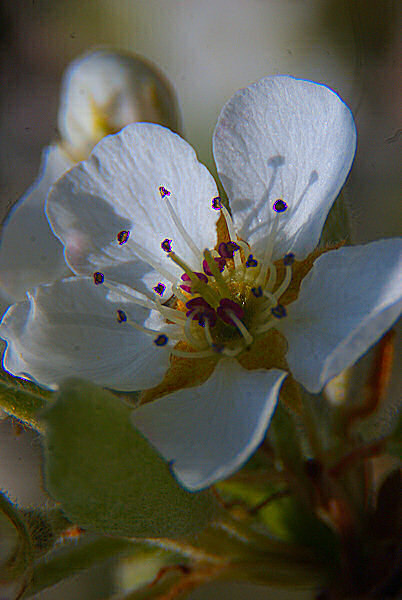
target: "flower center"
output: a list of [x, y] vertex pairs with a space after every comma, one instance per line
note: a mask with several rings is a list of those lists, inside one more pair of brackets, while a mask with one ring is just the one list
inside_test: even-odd
[[94, 273], [94, 284], [106, 286], [132, 302], [159, 312], [167, 325], [166, 330], [161, 331], [148, 328], [132, 321], [123, 309], [117, 310], [117, 321], [129, 325], [153, 336], [156, 347], [166, 346], [171, 339], [177, 345], [170, 350], [175, 356], [192, 358], [223, 355], [236, 356], [249, 349], [257, 338], [278, 325], [278, 321], [287, 315], [285, 304], [281, 300], [292, 280], [293, 253], [286, 254], [281, 263], [280, 276], [277, 263], [272, 262], [273, 249], [280, 219], [288, 207], [284, 200], [278, 198], [272, 206], [275, 216], [264, 256], [258, 257], [253, 254], [249, 245], [238, 237], [229, 212], [218, 197], [212, 199], [212, 209], [220, 211], [226, 227], [225, 241], [220, 241], [215, 248], [200, 250], [185, 229], [171, 201], [172, 195], [168, 189], [161, 185], [159, 193], [178, 231], [191, 252], [199, 262], [200, 270], [196, 271], [181, 257], [175, 252], [174, 238], [161, 240], [160, 247], [170, 260], [180, 268], [182, 274], [178, 280], [173, 276], [169, 268], [163, 269], [156, 265], [132, 239], [129, 231], [121, 231], [116, 235], [118, 245], [132, 244], [133, 251], [171, 281], [173, 294], [167, 301], [161, 302], [167, 286], [158, 281], [153, 288], [155, 294], [144, 295], [137, 292], [123, 289], [115, 283], [107, 281], [101, 272]]

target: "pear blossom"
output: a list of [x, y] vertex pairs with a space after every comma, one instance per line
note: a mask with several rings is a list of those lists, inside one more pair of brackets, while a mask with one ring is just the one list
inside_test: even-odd
[[[67, 69], [63, 78], [58, 116], [59, 141], [52, 144], [43, 151], [38, 179], [13, 208], [4, 226], [0, 248], [0, 306], [3, 310], [13, 302], [24, 299], [26, 290], [38, 285], [72, 274], [64, 259], [62, 245], [52, 232], [44, 211], [46, 197], [52, 184], [79, 161], [87, 158], [95, 145], [106, 135], [117, 132], [129, 123], [137, 121], [153, 121], [179, 130], [179, 112], [175, 95], [169, 83], [156, 67], [139, 56], [107, 49], [96, 49], [74, 60]], [[80, 240], [76, 238], [75, 243], [79, 246]]]
[[351, 168], [356, 148], [356, 130], [350, 110], [334, 92], [322, 85], [286, 76], [268, 77], [236, 93], [223, 108], [214, 133], [213, 146], [218, 172], [230, 201], [231, 213], [219, 197], [215, 182], [187, 142], [161, 125], [134, 123], [99, 143], [88, 160], [68, 172], [53, 188], [47, 202], [47, 216], [54, 232], [65, 246], [65, 258], [75, 276], [28, 292], [27, 299], [11, 307], [1, 321], [0, 334], [7, 342], [3, 365], [9, 372], [54, 389], [67, 377], [83, 377], [108, 388], [125, 391], [142, 390], [141, 405], [132, 412], [132, 422], [170, 463], [178, 480], [189, 490], [199, 490], [235, 472], [262, 442], [279, 398], [297, 381], [312, 393], [319, 393], [328, 381], [355, 362], [395, 321], [401, 310], [401, 241], [393, 238], [354, 247], [316, 249], [325, 219]]

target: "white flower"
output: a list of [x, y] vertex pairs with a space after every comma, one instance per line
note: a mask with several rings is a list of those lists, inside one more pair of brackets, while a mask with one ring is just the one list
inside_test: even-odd
[[[179, 115], [177, 103], [173, 90], [162, 74], [152, 65], [140, 57], [110, 50], [98, 49], [75, 60], [68, 68], [63, 79], [58, 120], [61, 141], [44, 149], [39, 175], [35, 183], [14, 207], [8, 218], [3, 231], [0, 249], [0, 299], [4, 310], [10, 303], [24, 299], [26, 290], [38, 285], [72, 274], [64, 261], [63, 246], [51, 231], [44, 210], [45, 200], [51, 185], [78, 161], [87, 158], [96, 143], [105, 136], [118, 131], [127, 124], [137, 121], [150, 121], [166, 125], [174, 129], [179, 128]], [[75, 243], [79, 246], [80, 240], [76, 238]]]
[[66, 377], [79, 376], [118, 390], [142, 390], [145, 403], [133, 412], [133, 422], [170, 462], [181, 484], [192, 490], [203, 488], [237, 470], [260, 444], [273, 413], [287, 371], [311, 392], [318, 392], [332, 378], [362, 355], [398, 317], [401, 303], [400, 266], [401, 242], [392, 238], [357, 247], [342, 247], [327, 252], [315, 250], [326, 216], [349, 171], [355, 154], [356, 135], [352, 114], [338, 96], [324, 86], [286, 76], [268, 77], [234, 95], [222, 110], [214, 135], [214, 152], [218, 170], [230, 200], [233, 219], [217, 197], [216, 183], [187, 143], [167, 129], [152, 124], [134, 124], [99, 143], [89, 159], [70, 171], [53, 187], [46, 210], [55, 233], [64, 244], [67, 262], [77, 276], [51, 285], [38, 287], [25, 301], [10, 308], [0, 327], [0, 334], [8, 343], [3, 365], [9, 372], [54, 388]]

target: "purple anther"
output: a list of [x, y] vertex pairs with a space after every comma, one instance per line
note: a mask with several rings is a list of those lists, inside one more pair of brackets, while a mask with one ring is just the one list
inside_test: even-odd
[[120, 323], [126, 322], [127, 321], [127, 317], [125, 312], [123, 310], [119, 309], [117, 311], [117, 321]]
[[237, 318], [242, 319], [244, 316], [244, 311], [241, 306], [234, 301], [227, 298], [223, 298], [220, 302], [219, 306], [216, 311], [219, 317], [226, 323], [230, 325], [235, 325], [235, 324], [231, 317], [229, 313], [233, 313]]
[[[207, 277], [204, 273], [198, 272], [194, 272], [194, 275], [196, 275], [198, 279], [199, 279], [205, 283], [208, 283], [208, 279]], [[184, 273], [181, 277], [182, 280], [185, 281], [191, 281], [191, 280], [190, 276], [186, 273]]]
[[128, 231], [122, 230], [124, 231], [120, 231], [117, 235], [117, 240], [120, 246], [126, 243], [130, 235], [130, 231]]
[[252, 254], [251, 253], [248, 257], [246, 262], [245, 265], [247, 268], [251, 267], [255, 267], [258, 265], [258, 261], [255, 259], [254, 258]]
[[188, 311], [185, 316], [190, 316], [190, 314], [193, 310], [203, 308], [207, 309], [212, 307], [209, 304], [204, 298], [200, 297], [197, 297], [190, 300], [186, 303], [186, 307]]
[[[226, 265], [226, 259], [222, 257], [215, 257], [214, 260], [216, 263], [220, 272], [224, 272], [223, 271]], [[204, 258], [203, 263], [203, 268], [206, 275], [211, 276], [213, 275], [208, 264], [208, 263]]]
[[166, 287], [163, 283], [159, 282], [153, 289], [155, 292], [161, 296], [162, 296], [166, 288]]
[[221, 198], [219, 197], [214, 197], [212, 200], [212, 208], [216, 210], [220, 210], [222, 205], [221, 202]]
[[[189, 293], [191, 293], [192, 289], [192, 284], [190, 276], [186, 273], [184, 273], [181, 277], [182, 280], [187, 282], [191, 282], [190, 285], [180, 285], [180, 288]], [[194, 272], [194, 275], [196, 275], [198, 279], [205, 283], [208, 283], [208, 279], [204, 273], [196, 272]]]
[[273, 207], [274, 211], [278, 213], [281, 213], [285, 211], [288, 207], [285, 201], [281, 199], [278, 199], [274, 202]]
[[160, 334], [154, 341], [155, 345], [160, 346], [160, 347], [166, 345], [168, 341], [168, 337], [164, 334]]
[[286, 266], [290, 266], [294, 263], [295, 259], [295, 255], [293, 253], [289, 253], [285, 255], [283, 259], [283, 264]]
[[214, 327], [215, 324], [217, 320], [217, 315], [215, 311], [211, 306], [208, 310], [200, 311], [200, 313], [196, 317], [198, 321], [200, 326], [205, 327], [207, 321], [210, 327]]
[[186, 303], [186, 307], [188, 310], [186, 316], [193, 320], [197, 320], [201, 326], [205, 326], [205, 322], [208, 321], [209, 325], [212, 327], [216, 324], [217, 316], [215, 310], [211, 307], [207, 301], [200, 297], [195, 298]]
[[103, 283], [104, 281], [104, 277], [103, 273], [99, 272], [95, 272], [93, 275], [93, 277], [95, 285], [98, 285]]
[[166, 238], [166, 239], [162, 241], [161, 246], [162, 250], [163, 250], [168, 253], [172, 251], [171, 247], [172, 241], [172, 240]]
[[162, 186], [159, 187], [159, 192], [162, 198], [167, 197], [165, 196], [170, 196], [171, 192], [164, 187]]
[[252, 294], [257, 298], [261, 297], [263, 295], [263, 291], [261, 286], [257, 286], [259, 287], [253, 287], [251, 290]]
[[226, 258], [224, 259], [233, 258], [234, 252], [239, 250], [240, 247], [234, 242], [231, 241], [226, 243], [224, 242], [220, 243], [219, 246], [218, 251], [221, 257]]
[[276, 306], [271, 309], [271, 312], [274, 317], [280, 319], [284, 317], [286, 317], [287, 313], [286, 309], [283, 305], [279, 304], [276, 305]]

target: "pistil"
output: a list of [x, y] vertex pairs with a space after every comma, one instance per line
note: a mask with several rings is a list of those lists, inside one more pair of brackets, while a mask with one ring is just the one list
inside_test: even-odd
[[210, 251], [207, 248], [204, 252], [204, 257], [212, 274], [215, 279], [219, 292], [224, 296], [230, 296], [230, 291], [219, 269], [215, 260], [212, 256]]

